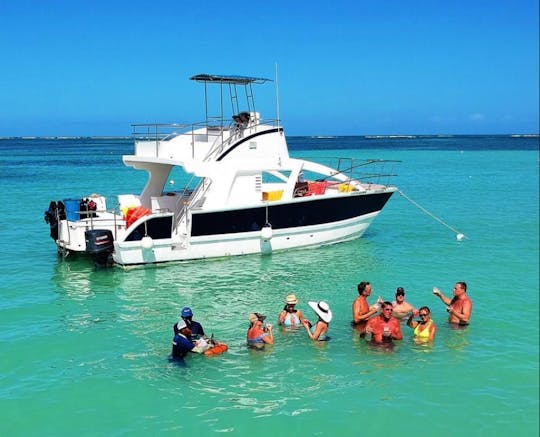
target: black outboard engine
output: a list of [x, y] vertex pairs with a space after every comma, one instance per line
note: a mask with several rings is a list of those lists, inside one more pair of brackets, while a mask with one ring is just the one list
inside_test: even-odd
[[112, 232], [110, 230], [97, 229], [85, 231], [86, 253], [91, 255], [97, 266], [106, 266], [110, 264], [110, 255], [112, 254], [114, 247], [113, 243], [114, 241]]
[[50, 225], [50, 235], [55, 242], [58, 238], [58, 222], [59, 216], [57, 203], [51, 200], [48, 210], [45, 211], [44, 215], [44, 219], [46, 223]]

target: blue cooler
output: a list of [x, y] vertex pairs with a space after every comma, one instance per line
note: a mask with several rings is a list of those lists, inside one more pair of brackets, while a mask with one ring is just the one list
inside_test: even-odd
[[75, 221], [79, 220], [80, 216], [80, 199], [66, 199], [63, 201], [64, 203], [66, 215], [67, 220], [71, 221]]

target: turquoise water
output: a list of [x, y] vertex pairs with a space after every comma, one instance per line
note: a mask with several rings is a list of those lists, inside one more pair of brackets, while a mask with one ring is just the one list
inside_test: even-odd
[[[401, 435], [538, 435], [539, 291], [539, 168], [538, 139], [453, 137], [371, 141], [347, 138], [347, 150], [327, 150], [338, 141], [297, 138], [291, 140], [297, 156], [348, 156], [402, 160], [395, 183], [408, 196], [469, 238], [457, 242], [455, 234], [396, 193], [361, 240], [322, 248], [129, 270], [113, 269], [96, 271], [87, 260], [59, 260], [42, 215], [49, 201], [93, 193], [118, 194], [140, 189], [145, 177], [122, 166], [120, 155], [132, 151], [129, 140], [1, 140], [0, 247], [2, 255], [0, 317], [0, 432], [4, 435], [179, 435], [186, 432], [278, 435], [378, 435], [389, 431]], [[414, 306], [428, 305], [439, 328], [433, 347], [414, 345], [409, 328], [403, 328], [405, 338], [390, 353], [371, 349], [350, 330], [351, 307], [359, 280], [370, 280], [374, 289], [370, 303], [379, 295], [390, 300], [396, 287], [403, 286]], [[248, 313], [258, 310], [275, 320], [286, 294], [293, 290], [300, 299], [299, 309], [313, 319], [307, 300], [328, 300], [334, 313], [329, 342], [314, 345], [303, 332], [276, 331], [276, 345], [262, 352], [246, 350], [245, 341]], [[189, 356], [183, 368], [168, 361], [173, 324], [183, 305], [189, 305], [206, 330], [229, 345], [229, 351], [220, 357]], [[449, 296], [455, 281], [466, 280], [474, 306], [471, 326], [464, 330], [453, 330], [447, 325], [444, 305], [430, 293], [435, 285]]]

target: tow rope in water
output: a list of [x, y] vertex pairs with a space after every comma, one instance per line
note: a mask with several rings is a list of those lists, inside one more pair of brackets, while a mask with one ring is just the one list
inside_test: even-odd
[[438, 222], [452, 231], [456, 234], [456, 238], [459, 242], [463, 239], [468, 237], [439, 218], [422, 206], [412, 199], [406, 195], [400, 190], [398, 190], [399, 194], [415, 206]]

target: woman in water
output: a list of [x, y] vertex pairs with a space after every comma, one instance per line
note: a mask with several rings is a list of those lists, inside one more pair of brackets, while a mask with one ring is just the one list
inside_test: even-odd
[[412, 312], [406, 324], [413, 329], [414, 341], [424, 343], [427, 342], [433, 342], [436, 332], [436, 327], [435, 323], [431, 319], [430, 310], [427, 306], [423, 306], [418, 310], [418, 314], [420, 318], [420, 321], [413, 320], [414, 314]]
[[265, 344], [273, 344], [274, 340], [272, 326], [273, 325], [269, 324], [263, 327], [263, 323], [266, 317], [261, 314], [257, 313], [252, 313], [249, 317], [250, 326], [247, 332], [247, 342], [249, 347], [260, 349], [264, 348]]
[[301, 322], [305, 328], [308, 335], [312, 340], [317, 341], [324, 341], [329, 339], [328, 335], [327, 335], [329, 324], [332, 319], [332, 312], [329, 306], [326, 302], [322, 301], [316, 302], [312, 301], [308, 302], [309, 306], [314, 310], [318, 317], [318, 321], [313, 326], [309, 321], [305, 319]]
[[299, 326], [303, 323], [304, 317], [301, 311], [295, 308], [298, 302], [298, 300], [295, 294], [289, 294], [285, 300], [285, 305], [283, 309], [280, 313], [278, 317], [278, 324], [287, 327], [295, 327]]

